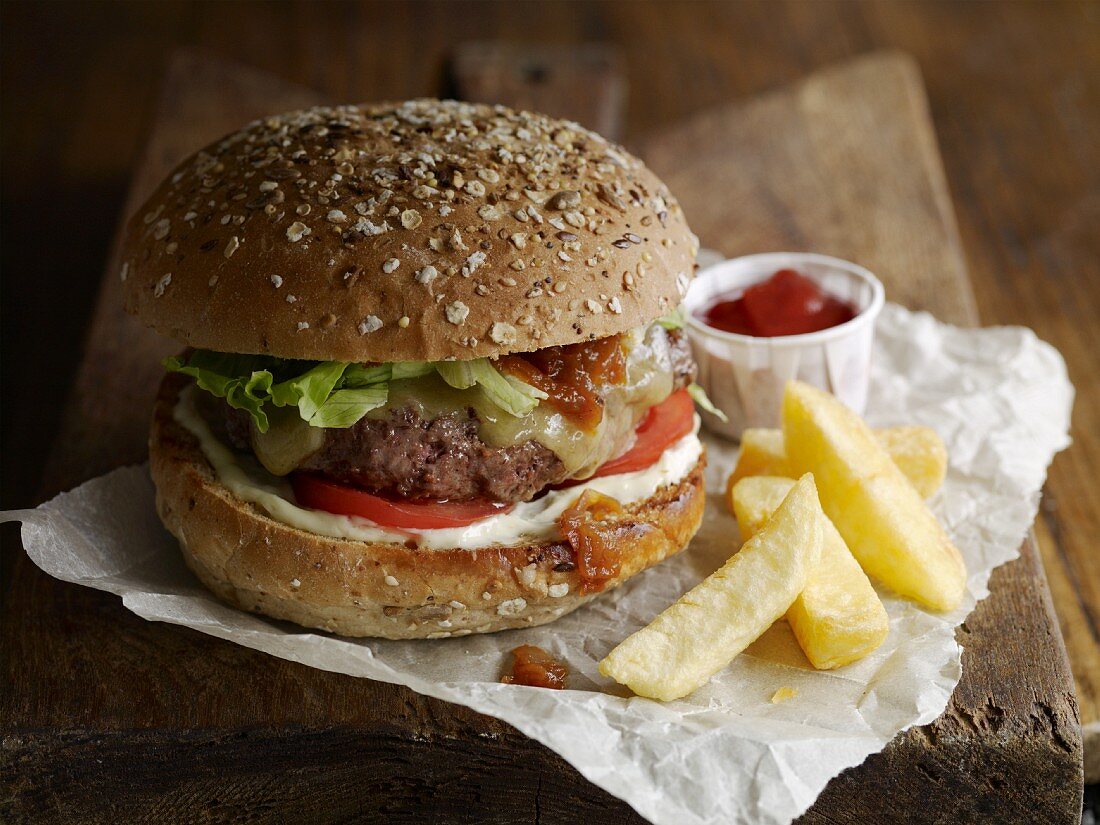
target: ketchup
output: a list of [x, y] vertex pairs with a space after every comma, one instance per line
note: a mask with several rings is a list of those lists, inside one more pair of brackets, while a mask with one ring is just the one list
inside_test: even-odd
[[720, 330], [757, 337], [775, 337], [815, 332], [837, 326], [853, 319], [857, 315], [855, 307], [825, 292], [811, 279], [792, 269], [782, 269], [768, 279], [747, 288], [739, 296], [717, 300], [702, 312], [703, 323]]
[[566, 666], [558, 662], [542, 649], [532, 645], [521, 645], [512, 651], [514, 660], [512, 673], [504, 676], [501, 681], [506, 684], [515, 684], [552, 689], [564, 689], [568, 672]]

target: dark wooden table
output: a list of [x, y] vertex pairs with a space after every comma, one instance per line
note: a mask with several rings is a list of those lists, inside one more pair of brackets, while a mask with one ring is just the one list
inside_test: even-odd
[[[1031, 325], [1064, 351], [1079, 389], [1074, 448], [1055, 463], [1040, 525], [1040, 545], [1076, 675], [1083, 719], [1095, 723], [1100, 685], [1097, 646], [1098, 576], [1088, 574], [1087, 555], [1098, 534], [1100, 507], [1091, 473], [1100, 455], [1095, 346], [1100, 337], [1100, 276], [1096, 227], [1100, 216], [1097, 151], [1100, 57], [1096, 5], [1034, 5], [624, 4], [528, 6], [438, 4], [245, 6], [241, 5], [29, 6], [3, 5], [3, 236], [4, 506], [31, 502], [81, 341], [109, 238], [152, 105], [165, 54], [175, 44], [198, 43], [311, 86], [334, 99], [398, 98], [446, 90], [445, 60], [456, 42], [488, 38], [613, 41], [621, 47], [629, 79], [626, 139], [668, 125], [693, 112], [775, 86], [834, 60], [886, 44], [914, 53], [925, 76], [982, 319]], [[219, 647], [209, 646], [209, 670], [175, 686], [173, 696], [144, 697], [135, 685], [134, 719], [198, 718], [218, 693], [202, 680], [217, 673]], [[118, 632], [134, 642], [126, 654], [136, 660], [169, 655], [192, 640], [186, 633], [166, 638], [149, 650], [123, 613]], [[110, 682], [113, 669], [89, 658], [69, 675], [75, 684]], [[117, 602], [63, 588], [61, 598], [85, 602], [90, 609], [121, 615]], [[149, 751], [148, 759], [193, 758], [218, 738], [190, 740], [172, 755]], [[349, 731], [345, 745], [349, 761], [384, 754]], [[290, 731], [285, 746], [308, 756], [311, 738]], [[310, 701], [307, 687], [292, 681], [282, 688], [290, 701]], [[59, 752], [85, 746], [78, 731], [56, 743]], [[43, 715], [33, 696], [20, 696], [17, 704]], [[431, 713], [430, 702], [408, 709], [411, 715]], [[80, 660], [79, 627], [72, 627], [73, 642]], [[337, 724], [348, 709], [332, 708]], [[18, 545], [7, 529], [4, 546]], [[59, 598], [43, 584], [43, 597]], [[394, 798], [394, 811], [409, 800]]]

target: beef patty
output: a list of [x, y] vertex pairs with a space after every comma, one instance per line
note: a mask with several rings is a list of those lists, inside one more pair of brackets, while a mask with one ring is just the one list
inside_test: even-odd
[[[478, 421], [472, 408], [425, 421], [412, 408], [393, 409], [386, 419], [364, 418], [350, 427], [326, 429], [323, 446], [302, 463], [300, 470], [315, 472], [332, 480], [373, 492], [405, 497], [456, 501], [478, 499], [512, 502], [529, 500], [546, 487], [566, 480], [565, 466], [553, 452], [535, 440], [499, 447], [489, 445], [479, 438]], [[249, 450], [249, 415], [207, 395], [200, 408], [219, 436], [241, 450]], [[695, 367], [686, 337], [677, 330], [668, 335], [675, 390], [688, 385], [694, 378]]]

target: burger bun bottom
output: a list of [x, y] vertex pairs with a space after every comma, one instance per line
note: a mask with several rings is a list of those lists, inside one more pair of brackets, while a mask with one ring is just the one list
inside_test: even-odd
[[[584, 592], [571, 547], [563, 539], [475, 549], [427, 549], [399, 543], [351, 540], [310, 533], [270, 518], [262, 509], [237, 497], [219, 481], [194, 436], [173, 418], [173, 410], [188, 379], [172, 374], [165, 378], [158, 396], [150, 437], [150, 457], [159, 517], [180, 544], [185, 561], [210, 592], [234, 607], [346, 636], [395, 639], [439, 638], [542, 625], [563, 616], [599, 594]], [[703, 455], [695, 466], [679, 483], [663, 486], [647, 499], [630, 505], [602, 524], [621, 536], [622, 568], [605, 586], [610, 589], [683, 549], [700, 526], [704, 506]]]

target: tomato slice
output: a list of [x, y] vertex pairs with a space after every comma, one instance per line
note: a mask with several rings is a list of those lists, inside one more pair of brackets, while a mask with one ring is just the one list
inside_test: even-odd
[[303, 506], [341, 515], [361, 517], [383, 527], [411, 530], [463, 527], [482, 519], [509, 511], [513, 505], [486, 501], [469, 501], [463, 502], [399, 499], [384, 497], [332, 482], [310, 473], [294, 473], [291, 477], [291, 484], [298, 503]]
[[593, 474], [592, 478], [632, 472], [647, 468], [656, 462], [668, 447], [691, 432], [694, 427], [694, 404], [686, 389], [681, 389], [669, 396], [665, 401], [651, 408], [637, 429], [635, 443], [627, 452], [605, 463]]

